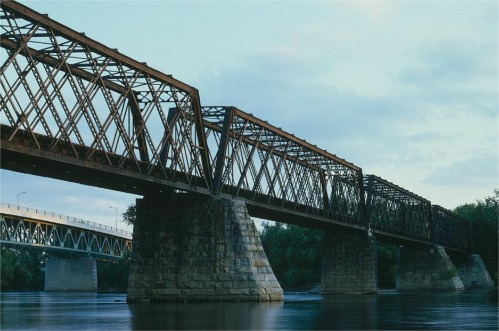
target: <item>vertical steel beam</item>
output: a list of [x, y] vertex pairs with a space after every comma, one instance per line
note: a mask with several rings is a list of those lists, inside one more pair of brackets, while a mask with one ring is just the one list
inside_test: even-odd
[[[217, 154], [215, 167], [215, 171], [213, 181], [213, 191], [214, 195], [218, 195], [221, 190], [223, 185], [222, 178], [224, 171], [226, 155], [229, 139], [230, 130], [233, 118], [234, 110], [231, 106], [230, 108], [225, 108], [224, 120], [221, 134], [220, 143]], [[233, 154], [232, 157], [236, 157]]]
[[149, 163], [150, 159], [148, 154], [147, 145], [145, 134], [145, 130], [144, 126], [145, 126], [138, 102], [136, 93], [133, 91], [128, 99], [128, 104], [132, 115], [134, 131], [137, 137], [137, 143], [139, 151], [140, 159], [141, 161]]
[[371, 218], [372, 210], [373, 190], [374, 180], [372, 175], [368, 175], [370, 176], [367, 176], [367, 183], [365, 192], [366, 196], [366, 202], [365, 206], [366, 212], [365, 217], [366, 215], [366, 224], [369, 228], [371, 225], [372, 220]]
[[203, 174], [205, 178], [207, 185], [210, 185], [209, 189], [212, 191], [212, 195], [216, 195], [213, 186], [213, 176], [208, 145], [204, 125], [202, 114], [200, 99], [199, 93], [197, 89], [192, 88], [191, 95], [192, 98], [191, 103], [192, 110], [194, 114], [195, 123], [195, 127], [199, 146], [201, 159], [201, 163], [203, 168]]

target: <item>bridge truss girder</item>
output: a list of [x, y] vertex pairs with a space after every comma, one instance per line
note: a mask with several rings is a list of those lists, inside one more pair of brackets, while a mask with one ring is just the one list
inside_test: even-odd
[[213, 166], [213, 187], [216, 194], [223, 193], [253, 201], [264, 203], [280, 208], [286, 208], [292, 211], [299, 211], [352, 225], [364, 227], [366, 225], [364, 213], [364, 194], [362, 182], [362, 169], [336, 156], [234, 107], [219, 107], [202, 107], [202, 112], [209, 150], [218, 152], [210, 154], [210, 159]]
[[[80, 160], [96, 162], [121, 169], [132, 169], [138, 173], [153, 174], [169, 179], [175, 174], [183, 174], [178, 179], [189, 185], [198, 185], [211, 189], [211, 169], [200, 110], [200, 102], [197, 90], [171, 77], [153, 69], [64, 26], [13, 1], [4, 1], [0, 4], [2, 20], [0, 24], [2, 56], [5, 60], [0, 69], [0, 114], [3, 125], [2, 141], [19, 143], [37, 149], [71, 156]], [[181, 110], [175, 127], [170, 126], [167, 119], [167, 110], [174, 107]], [[194, 114], [194, 126], [181, 120], [187, 109]], [[165, 150], [166, 144], [171, 154], [162, 157], [167, 163], [160, 162], [160, 151]]]
[[81, 228], [79, 228], [37, 220], [34, 220], [7, 215], [2, 214], [0, 218], [1, 237], [0, 242], [2, 245], [23, 246], [37, 247], [42, 249], [89, 255], [96, 257], [115, 258], [123, 258], [131, 253], [132, 245], [131, 240]]

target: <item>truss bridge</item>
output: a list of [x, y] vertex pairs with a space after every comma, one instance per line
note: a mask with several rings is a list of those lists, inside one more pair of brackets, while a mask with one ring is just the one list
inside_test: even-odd
[[[169, 206], [182, 206], [184, 200], [194, 201], [200, 197], [242, 202], [250, 216], [323, 229], [328, 233], [345, 233], [374, 236], [380, 240], [411, 246], [435, 247], [464, 253], [470, 251], [471, 223], [420, 196], [377, 176], [363, 174], [362, 168], [234, 106], [202, 106], [198, 89], [131, 58], [14, 1], [2, 1], [0, 15], [1, 62], [0, 73], [0, 116], [1, 168], [9, 170], [59, 179], [144, 196], [144, 202], [137, 205], [138, 216], [134, 231], [134, 250], [146, 251], [154, 237], [138, 235], [156, 231], [158, 235], [156, 250], [136, 256], [156, 256], [162, 252], [171, 258], [160, 241], [187, 224], [185, 220], [170, 228], [154, 228], [179, 216]], [[201, 240], [195, 230], [203, 226], [199, 224], [186, 228], [168, 242], [175, 243], [188, 232], [192, 242], [173, 247], [174, 251]], [[237, 204], [231, 207], [223, 206], [208, 217], [224, 214], [220, 210], [240, 212]], [[129, 299], [143, 298], [143, 289], [135, 291], [129, 289]], [[140, 277], [147, 263], [137, 262], [136, 274]], [[197, 207], [184, 205], [186, 213], [194, 212]], [[274, 294], [265, 295], [265, 300], [275, 300]], [[210, 293], [208, 299], [225, 297]], [[164, 210], [157, 210], [159, 205], [167, 205]], [[193, 215], [192, 223], [197, 221], [199, 215]], [[165, 220], [159, 221], [164, 215], [170, 215]], [[220, 230], [206, 229], [215, 234]], [[181, 296], [174, 290], [172, 296]], [[220, 257], [213, 252], [215, 261]], [[175, 258], [171, 263], [181, 263]]]

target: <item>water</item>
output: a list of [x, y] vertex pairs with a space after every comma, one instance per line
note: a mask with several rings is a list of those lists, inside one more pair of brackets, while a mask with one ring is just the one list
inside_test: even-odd
[[121, 294], [20, 292], [1, 293], [1, 330], [87, 330], [106, 329], [110, 330], [193, 329], [240, 329], [277, 330], [350, 329], [365, 330], [369, 329], [470, 330], [498, 330], [498, 299], [497, 288], [492, 290], [468, 291], [445, 293], [421, 293], [403, 294], [395, 292], [384, 292], [378, 295], [358, 296], [345, 295], [326, 297], [294, 293], [286, 293], [284, 303], [192, 303], [126, 304], [126, 294]]

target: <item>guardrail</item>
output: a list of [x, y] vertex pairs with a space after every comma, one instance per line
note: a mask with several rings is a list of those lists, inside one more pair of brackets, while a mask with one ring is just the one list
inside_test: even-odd
[[26, 212], [51, 217], [65, 222], [72, 223], [76, 225], [85, 225], [97, 231], [105, 230], [106, 231], [125, 236], [132, 236], [132, 232], [120, 229], [110, 226], [77, 218], [37, 209], [16, 205], [3, 202], [0, 204], [1, 208], [7, 208], [13, 210], [17, 210], [21, 212]]

